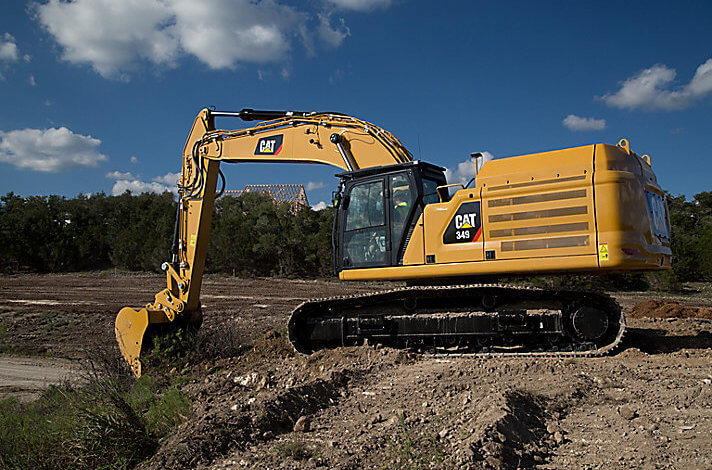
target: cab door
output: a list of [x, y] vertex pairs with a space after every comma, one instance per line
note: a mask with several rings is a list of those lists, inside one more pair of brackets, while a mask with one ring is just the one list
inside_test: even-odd
[[341, 229], [339, 248], [339, 267], [343, 269], [386, 266], [390, 264], [391, 259], [390, 236], [387, 223], [387, 212], [385, 203], [386, 187], [386, 181], [384, 177], [377, 177], [350, 183], [346, 188], [339, 223]]
[[388, 210], [391, 253], [391, 265], [396, 266], [402, 264], [405, 249], [415, 224], [415, 218], [418, 207], [416, 205], [417, 193], [413, 171], [389, 174], [387, 178], [388, 185], [386, 202]]

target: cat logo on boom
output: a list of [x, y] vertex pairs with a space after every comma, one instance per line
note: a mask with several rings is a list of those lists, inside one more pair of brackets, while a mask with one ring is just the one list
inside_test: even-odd
[[283, 134], [268, 137], [260, 138], [257, 144], [254, 154], [257, 155], [278, 155], [282, 149], [283, 139]]

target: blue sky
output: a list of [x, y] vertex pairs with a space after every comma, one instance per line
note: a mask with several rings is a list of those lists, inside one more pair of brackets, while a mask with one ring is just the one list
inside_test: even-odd
[[[394, 0], [203, 0], [90, 0], [30, 2], [7, 0], [0, 18], [0, 193], [76, 195], [80, 193], [162, 190], [179, 169], [179, 157], [192, 120], [201, 108], [213, 105], [219, 110], [280, 109], [341, 111], [380, 125], [396, 134], [418, 158], [449, 167], [453, 178], [465, 178], [470, 167], [461, 165], [472, 151], [485, 151], [497, 157], [628, 138], [637, 154], [650, 153], [660, 183], [670, 192], [689, 196], [712, 188], [712, 2], [437, 2]], [[225, 168], [228, 189], [241, 189], [245, 184], [308, 183], [310, 202], [328, 201], [336, 182], [333, 168], [308, 165], [230, 165]], [[221, 126], [241, 127], [243, 123], [228, 121]]]

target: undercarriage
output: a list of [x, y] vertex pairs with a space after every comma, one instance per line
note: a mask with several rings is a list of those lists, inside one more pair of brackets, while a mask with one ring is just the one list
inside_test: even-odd
[[357, 345], [365, 342], [426, 353], [443, 354], [484, 354], [592, 356], [610, 353], [619, 344], [625, 329], [625, 321], [618, 304], [607, 295], [598, 293], [527, 288], [515, 286], [481, 284], [454, 286], [409, 287], [369, 294], [306, 301], [294, 310], [288, 324], [290, 342], [298, 352], [308, 354], [323, 348]]

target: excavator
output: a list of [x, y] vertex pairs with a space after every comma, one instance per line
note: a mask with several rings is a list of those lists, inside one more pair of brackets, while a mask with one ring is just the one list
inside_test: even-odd
[[[332, 239], [335, 273], [344, 281], [406, 281], [405, 287], [368, 294], [306, 301], [293, 310], [286, 329], [296, 351], [306, 354], [324, 348], [371, 343], [438, 354], [592, 356], [610, 353], [621, 342], [626, 322], [618, 304], [606, 294], [582, 291], [530, 288], [514, 285], [475, 283], [501, 276], [552, 273], [604, 273], [670, 269], [671, 261], [669, 212], [648, 155], [638, 156], [623, 138], [617, 145], [595, 144], [481, 162], [473, 153], [478, 173], [468, 184], [448, 184], [443, 167], [417, 160], [393, 134], [373, 124], [347, 115], [330, 112], [263, 111], [223, 112], [204, 109], [195, 118], [183, 151], [177, 212], [171, 260], [162, 265], [168, 285], [144, 308], [122, 308], [114, 324], [119, 348], [135, 376], [141, 376], [141, 352], [151, 331], [201, 325], [200, 295], [214, 202], [225, 185], [220, 163], [321, 163], [342, 169], [334, 196], [335, 213]], [[257, 121], [251, 128], [216, 129], [217, 117]]]

